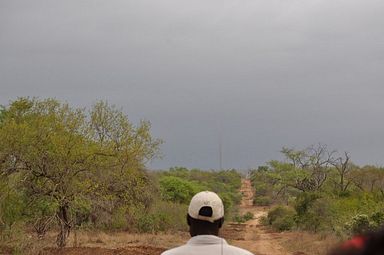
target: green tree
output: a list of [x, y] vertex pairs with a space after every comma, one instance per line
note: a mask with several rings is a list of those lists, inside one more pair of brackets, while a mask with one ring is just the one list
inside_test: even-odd
[[[97, 203], [99, 197], [108, 195], [124, 197], [123, 201], [139, 199], [136, 187], [143, 186], [143, 181], [145, 175], [142, 170], [146, 161], [156, 156], [161, 141], [152, 138], [149, 132], [151, 126], [146, 122], [142, 122], [138, 127], [134, 127], [123, 113], [103, 102], [96, 103], [89, 114], [83, 109], [72, 108], [67, 104], [63, 104], [53, 99], [40, 100], [25, 98], [20, 98], [9, 105], [0, 127], [0, 172], [2, 176], [20, 175], [23, 181], [19, 183], [20, 188], [24, 190], [32, 206], [40, 217], [56, 218], [60, 229], [57, 239], [57, 245], [61, 247], [65, 246], [67, 238], [73, 225], [77, 207], [81, 202], [93, 198], [92, 202]], [[50, 210], [45, 209], [48, 202]], [[109, 189], [116, 184], [116, 189]], [[127, 180], [127, 184], [122, 183]]]
[[148, 210], [152, 202], [154, 191], [149, 177], [145, 169], [145, 163], [158, 155], [158, 149], [162, 141], [158, 139], [154, 139], [150, 134], [150, 123], [146, 121], [141, 121], [138, 126], [134, 126], [121, 111], [114, 106], [109, 105], [105, 102], [97, 102], [90, 111], [90, 124], [92, 141], [100, 148], [97, 153], [98, 167], [92, 176], [91, 183], [98, 184], [92, 186], [92, 191], [90, 195], [94, 202], [92, 211], [93, 218], [103, 225], [116, 225], [108, 215], [115, 215], [118, 210], [124, 217], [134, 220], [134, 215], [137, 208], [143, 212]]
[[184, 204], [188, 204], [195, 193], [204, 189], [199, 185], [190, 181], [182, 179], [178, 177], [172, 176], [164, 176], [159, 180], [161, 192], [163, 200], [175, 202]]
[[335, 151], [329, 151], [326, 145], [319, 144], [316, 146], [311, 146], [303, 150], [296, 150], [288, 148], [283, 148], [281, 151], [288, 161], [294, 167], [306, 172], [309, 175], [302, 179], [297, 179], [296, 182], [295, 187], [303, 191], [317, 191], [321, 189], [327, 180], [330, 171], [330, 167], [335, 161], [334, 157]]
[[354, 185], [360, 189], [361, 191], [375, 193], [379, 193], [382, 200], [384, 197], [384, 168], [370, 165], [367, 165], [360, 168], [355, 167], [351, 172], [349, 176]]
[[347, 191], [347, 190], [353, 182], [352, 183], [351, 173], [353, 170], [357, 168], [354, 164], [350, 162], [350, 155], [346, 152], [344, 152], [344, 157], [341, 156], [336, 159], [331, 163], [334, 167], [338, 176], [338, 180], [337, 184], [340, 194]]

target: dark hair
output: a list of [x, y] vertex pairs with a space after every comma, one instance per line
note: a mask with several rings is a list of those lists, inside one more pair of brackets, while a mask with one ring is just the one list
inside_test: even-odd
[[366, 255], [380, 255], [384, 254], [384, 228], [383, 228], [378, 231], [374, 232], [373, 232], [367, 235], [367, 240], [363, 250], [361, 254]]
[[219, 230], [222, 226], [225, 218], [221, 218], [213, 222], [206, 221], [192, 218], [188, 213], [187, 215], [187, 222], [190, 228], [190, 234], [192, 237], [198, 235], [214, 235], [218, 236]]

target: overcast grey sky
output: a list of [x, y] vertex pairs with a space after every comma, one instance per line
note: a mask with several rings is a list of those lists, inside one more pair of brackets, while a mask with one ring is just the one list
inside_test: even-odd
[[77, 106], [89, 106], [98, 99], [104, 99], [122, 108], [134, 123], [143, 118], [151, 121], [154, 135], [165, 140], [162, 150], [164, 158], [151, 163], [150, 168], [168, 168], [172, 165], [203, 168], [219, 168], [218, 151], [220, 135], [222, 140], [224, 168], [245, 168], [256, 167], [272, 159], [279, 159], [282, 146], [301, 148], [322, 142], [332, 149], [349, 151], [353, 161], [359, 164], [384, 164], [384, 0], [134, 0], [0, 0], [0, 104], [6, 105], [19, 96], [55, 97]]

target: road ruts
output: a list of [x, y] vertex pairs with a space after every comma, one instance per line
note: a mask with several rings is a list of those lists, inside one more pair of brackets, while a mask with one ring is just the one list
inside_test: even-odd
[[233, 244], [246, 249], [252, 252], [256, 255], [291, 255], [280, 245], [279, 240], [281, 240], [281, 234], [277, 233], [271, 233], [264, 227], [260, 223], [260, 218], [267, 215], [267, 209], [263, 207], [253, 206], [253, 200], [254, 196], [252, 187], [250, 179], [243, 179], [241, 188], [242, 198], [240, 206], [240, 213], [243, 214], [247, 212], [252, 212], [255, 218], [251, 220], [244, 223], [239, 234], [242, 237], [236, 239], [232, 241]]

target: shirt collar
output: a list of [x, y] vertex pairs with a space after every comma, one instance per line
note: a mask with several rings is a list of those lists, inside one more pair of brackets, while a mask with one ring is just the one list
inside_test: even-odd
[[193, 237], [186, 243], [189, 245], [204, 245], [221, 244], [227, 244], [227, 242], [222, 238], [212, 235], [198, 235]]

